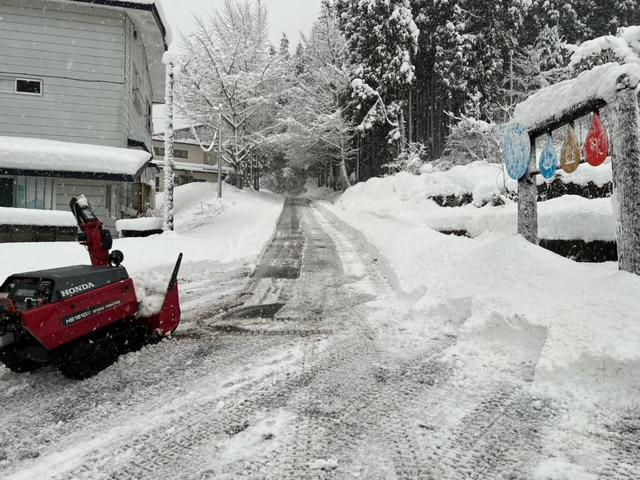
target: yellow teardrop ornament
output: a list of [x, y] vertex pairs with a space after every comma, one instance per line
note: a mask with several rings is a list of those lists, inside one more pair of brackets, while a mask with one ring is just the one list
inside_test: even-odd
[[581, 152], [578, 138], [572, 126], [568, 126], [567, 137], [562, 147], [560, 163], [562, 170], [568, 174], [574, 173], [579, 167], [581, 160]]

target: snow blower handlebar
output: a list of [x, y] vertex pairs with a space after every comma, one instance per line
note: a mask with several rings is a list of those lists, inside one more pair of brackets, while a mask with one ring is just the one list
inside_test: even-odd
[[[78, 198], [72, 198], [70, 205], [71, 210], [77, 221], [78, 225], [82, 232], [78, 237], [79, 242], [87, 248], [93, 266], [107, 266], [113, 263], [109, 252], [113, 245], [113, 241], [109, 231], [103, 229], [103, 224], [95, 215], [90, 205], [83, 195]], [[119, 259], [120, 263], [123, 260]]]

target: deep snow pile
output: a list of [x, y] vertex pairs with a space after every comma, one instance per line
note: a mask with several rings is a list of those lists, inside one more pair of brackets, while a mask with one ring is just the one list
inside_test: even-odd
[[[543, 347], [536, 368], [536, 381], [539, 386], [579, 396], [586, 392], [590, 399], [594, 392], [622, 403], [630, 399], [640, 381], [640, 323], [636, 320], [640, 307], [640, 277], [618, 271], [615, 264], [578, 264], [530, 244], [515, 234], [516, 228], [515, 206], [489, 207], [440, 208], [426, 198], [425, 192], [434, 183], [433, 179], [400, 174], [386, 179], [374, 179], [349, 189], [336, 204], [326, 206], [347, 223], [362, 233], [375, 249], [397, 288], [413, 305], [413, 325], [407, 326], [416, 332], [449, 323], [457, 324], [465, 345], [488, 345], [494, 337], [508, 337], [516, 331], [526, 338], [542, 338]], [[591, 200], [564, 197], [540, 206], [542, 234], [565, 231], [582, 232], [583, 237], [608, 236], [612, 227], [610, 200]], [[442, 235], [432, 228], [434, 224], [451, 225], [457, 222], [466, 227], [476, 225], [481, 237], [473, 239]]]
[[[404, 173], [395, 176], [396, 180], [387, 187], [395, 190], [406, 197], [411, 196], [426, 197], [472, 195], [474, 204], [478, 206], [486, 204], [495, 195], [505, 192], [517, 192], [517, 182], [508, 177], [501, 164], [494, 164], [483, 161], [478, 161], [465, 165], [456, 166], [446, 171], [436, 170], [431, 164], [427, 164], [420, 169], [422, 174], [417, 181], [416, 176], [404, 183], [402, 177], [406, 178], [408, 174]], [[584, 164], [575, 172], [569, 175], [559, 169], [557, 177], [564, 183], [585, 186], [591, 183], [598, 187], [602, 187], [608, 183], [612, 182], [612, 166], [609, 159], [605, 164], [598, 167], [593, 167], [588, 164]], [[545, 181], [541, 175], [537, 175], [536, 180], [538, 185], [542, 185]], [[370, 182], [377, 182], [374, 178]], [[417, 191], [410, 190], [417, 187]]]
[[[383, 179], [377, 178], [355, 185], [341, 197], [340, 206], [357, 209], [364, 202], [379, 215], [426, 226], [439, 231], [463, 231], [474, 237], [486, 234], [515, 234], [517, 230], [517, 203], [506, 200], [505, 206], [495, 207], [489, 205], [479, 208], [504, 190], [505, 182], [501, 166], [484, 162], [475, 162], [465, 166], [458, 166], [446, 171], [436, 171], [426, 167], [420, 176], [403, 173]], [[588, 199], [577, 196], [566, 196], [539, 203], [539, 236], [543, 239], [555, 240], [614, 241], [615, 235], [612, 199]], [[562, 180], [580, 184], [593, 183], [600, 186], [610, 180], [611, 172], [610, 164], [597, 168], [581, 166], [579, 175], [562, 176]], [[455, 208], [443, 208], [428, 199], [436, 196], [461, 195], [466, 193], [473, 194], [474, 205]], [[517, 191], [517, 183], [506, 177], [506, 186], [509, 191]]]
[[[124, 264], [134, 279], [139, 281], [138, 292], [143, 300], [156, 294], [154, 286], [166, 285], [179, 252], [185, 253], [180, 277], [187, 278], [192, 274], [206, 274], [207, 269], [215, 268], [220, 263], [251, 261], [257, 257], [274, 232], [277, 220], [282, 210], [283, 199], [273, 194], [239, 190], [225, 184], [222, 203], [217, 198], [217, 184], [195, 183], [176, 188], [175, 199], [176, 231], [145, 238], [131, 238], [114, 240], [114, 248], [123, 251], [125, 258]], [[85, 248], [74, 242], [56, 243], [14, 243], [0, 244], [0, 282], [13, 273], [52, 268], [90, 262]], [[149, 298], [148, 305], [152, 311], [157, 299]]]

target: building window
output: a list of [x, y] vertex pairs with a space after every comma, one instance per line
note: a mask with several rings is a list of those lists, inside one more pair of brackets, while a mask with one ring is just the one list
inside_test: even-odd
[[15, 207], [20, 208], [48, 210], [54, 209], [55, 205], [55, 200], [54, 181], [52, 178], [40, 177], [16, 177], [14, 187], [15, 203]]
[[[189, 153], [187, 150], [179, 149], [175, 149], [174, 152], [174, 158], [187, 159], [189, 158]], [[165, 148], [161, 147], [154, 147], [154, 152], [157, 157], [163, 157], [164, 159], [165, 153]]]
[[15, 182], [13, 178], [0, 177], [0, 207], [14, 207], [14, 186]]
[[19, 94], [42, 96], [42, 87], [43, 83], [42, 80], [27, 79], [17, 78], [15, 81], [15, 92]]
[[112, 190], [112, 186], [110, 185], [106, 185], [105, 188], [105, 208], [108, 216], [112, 217], [113, 218], [114, 217], [113, 213]]
[[160, 178], [161, 177], [157, 176], [155, 178], [155, 190], [156, 192], [160, 192]]

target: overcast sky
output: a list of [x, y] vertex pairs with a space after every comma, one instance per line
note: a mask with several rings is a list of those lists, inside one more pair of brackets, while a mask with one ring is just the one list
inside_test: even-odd
[[[283, 31], [289, 37], [293, 50], [299, 39], [299, 32], [308, 32], [319, 13], [321, 0], [265, 0], [269, 11], [271, 34], [271, 39], [274, 45], [278, 45]], [[223, 4], [223, 0], [160, 0], [164, 8], [167, 17], [173, 31], [174, 39], [179, 40], [181, 32], [188, 32], [193, 26], [194, 15], [206, 15]]]

